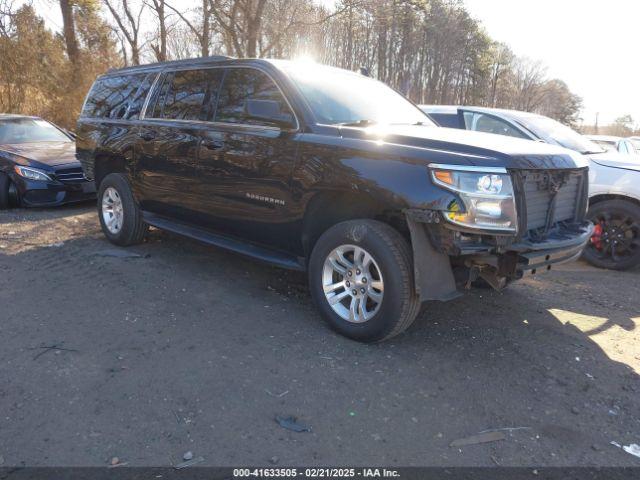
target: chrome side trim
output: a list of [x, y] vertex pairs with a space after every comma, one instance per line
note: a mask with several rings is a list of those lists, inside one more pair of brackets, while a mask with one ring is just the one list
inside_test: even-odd
[[438, 164], [429, 164], [428, 167], [432, 169], [450, 170], [457, 171], [464, 171], [484, 173], [495, 173], [508, 174], [506, 168], [502, 167], [495, 167], [473, 166], [460, 165]]
[[[204, 128], [209, 127], [225, 127], [231, 129], [237, 129], [258, 130], [279, 132], [284, 130], [278, 127], [262, 125], [243, 124], [223, 122], [214, 122], [198, 120], [171, 119], [151, 118], [146, 118], [138, 121], [142, 122], [171, 125], [175, 123], [195, 126]], [[293, 132], [297, 130], [290, 130]]]

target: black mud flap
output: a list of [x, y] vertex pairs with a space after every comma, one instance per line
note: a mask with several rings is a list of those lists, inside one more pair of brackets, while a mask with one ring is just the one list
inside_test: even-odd
[[407, 220], [411, 235], [413, 252], [415, 283], [415, 288], [422, 302], [431, 300], [446, 301], [454, 299], [462, 295], [457, 289], [455, 280], [448, 255], [435, 250], [427, 236], [424, 224], [418, 223], [407, 217]]

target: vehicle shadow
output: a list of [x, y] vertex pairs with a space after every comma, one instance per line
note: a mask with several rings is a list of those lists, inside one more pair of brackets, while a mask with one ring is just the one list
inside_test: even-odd
[[[266, 464], [276, 455], [279, 465], [359, 464], [492, 466], [638, 465], [637, 459], [609, 443], [637, 443], [639, 375], [638, 303], [640, 275], [569, 267], [512, 286], [507, 291], [475, 290], [455, 302], [429, 304], [408, 332], [382, 344], [362, 345], [331, 332], [320, 318], [309, 296], [304, 274], [280, 270], [153, 229], [145, 244], [124, 249], [130, 256], [111, 256], [114, 247], [97, 235], [96, 219], [84, 237], [69, 238], [58, 248], [35, 247], [26, 252], [0, 253], [0, 304], [4, 305], [0, 339], [0, 409], [7, 414], [0, 424], [4, 434], [0, 446], [7, 464], [103, 465], [106, 457], [129, 455], [130, 465], [166, 465], [168, 452], [197, 451], [207, 465]], [[450, 442], [490, 429], [503, 429], [504, 441], [452, 449]], [[286, 430], [273, 421], [275, 415], [294, 415], [313, 429], [300, 435]], [[39, 348], [59, 347], [38, 357]]]

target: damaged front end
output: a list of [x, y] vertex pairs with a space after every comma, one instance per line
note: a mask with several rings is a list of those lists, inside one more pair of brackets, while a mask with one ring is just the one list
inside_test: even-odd
[[[587, 168], [547, 170], [515, 170], [487, 173], [481, 167], [473, 176], [463, 171], [464, 178], [451, 167], [436, 165], [432, 169], [435, 182], [458, 195], [447, 206], [447, 210], [410, 209], [406, 213], [414, 249], [416, 287], [423, 300], [447, 300], [454, 297], [462, 288], [470, 288], [475, 281], [481, 278], [497, 290], [503, 289], [511, 282], [524, 276], [550, 270], [552, 266], [577, 259], [593, 233], [593, 225], [585, 220], [588, 200], [588, 172]], [[439, 172], [453, 172], [453, 176]], [[477, 179], [476, 191], [472, 191]]]

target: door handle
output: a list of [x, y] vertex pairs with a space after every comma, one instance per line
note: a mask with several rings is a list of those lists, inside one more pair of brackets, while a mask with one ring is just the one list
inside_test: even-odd
[[140, 138], [141, 138], [146, 141], [151, 141], [155, 139], [156, 138], [156, 134], [154, 132], [148, 131], [140, 134], [139, 133]]
[[203, 141], [202, 144], [204, 147], [210, 150], [218, 150], [223, 148], [224, 146], [224, 142], [220, 141]]

